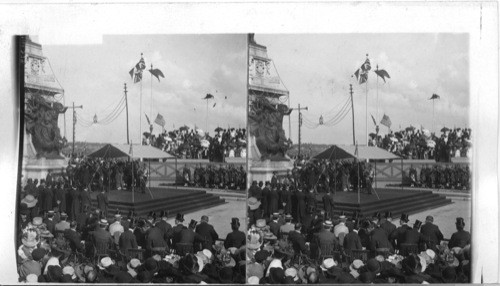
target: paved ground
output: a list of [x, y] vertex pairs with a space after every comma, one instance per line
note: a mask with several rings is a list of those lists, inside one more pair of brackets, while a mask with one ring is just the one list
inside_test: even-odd
[[[434, 223], [438, 225], [443, 234], [445, 238], [450, 238], [452, 234], [456, 231], [455, 225], [456, 217], [463, 217], [466, 225], [464, 230], [470, 231], [471, 221], [471, 203], [470, 199], [465, 201], [456, 201], [452, 204], [441, 207], [435, 209], [429, 210], [423, 212], [410, 215], [410, 223], [412, 224], [417, 219], [423, 222], [425, 222], [426, 215], [430, 215], [434, 217]], [[396, 220], [393, 222], [397, 225], [400, 221]]]
[[[240, 230], [244, 231], [246, 228], [246, 224], [245, 220], [246, 216], [246, 201], [238, 201], [226, 200], [228, 203], [205, 210], [198, 211], [191, 213], [185, 215], [185, 221], [184, 225], [190, 224], [189, 223], [192, 218], [199, 222], [202, 215], [207, 215], [209, 218], [209, 223], [213, 225], [215, 229], [218, 233], [220, 238], [225, 238], [229, 232], [231, 232], [230, 222], [232, 217], [236, 217], [239, 218], [241, 225]], [[170, 224], [174, 225], [174, 218], [167, 220]]]

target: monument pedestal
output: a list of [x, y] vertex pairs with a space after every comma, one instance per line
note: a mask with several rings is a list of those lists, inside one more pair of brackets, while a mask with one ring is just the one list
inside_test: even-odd
[[287, 171], [291, 171], [293, 168], [293, 161], [271, 161], [267, 160], [265, 161], [255, 161], [251, 163], [250, 169], [251, 179], [248, 181], [252, 182], [254, 180], [258, 182], [261, 181], [265, 182], [266, 181], [271, 181], [274, 172], [276, 172], [278, 176], [286, 175]]
[[36, 158], [36, 152], [31, 140], [31, 135], [25, 132], [24, 137], [24, 145], [23, 152], [24, 150], [22, 173], [24, 181], [29, 178], [36, 179], [45, 179], [50, 170], [51, 172], [60, 171], [68, 166], [68, 159], [64, 158], [60, 158], [48, 159], [43, 157], [39, 158]]

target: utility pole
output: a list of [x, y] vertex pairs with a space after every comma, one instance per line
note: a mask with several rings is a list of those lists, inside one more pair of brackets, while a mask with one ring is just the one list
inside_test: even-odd
[[298, 110], [298, 120], [299, 118], [298, 127], [298, 156], [300, 156], [301, 152], [301, 129], [303, 118], [302, 120], [302, 115], [301, 110], [308, 110], [308, 107], [301, 107], [299, 103], [298, 106], [298, 108], [289, 108], [293, 111], [294, 110]]
[[351, 101], [352, 117], [353, 134], [353, 145], [356, 145], [355, 134], [355, 126], [354, 113], [353, 96], [353, 91], [352, 84], [350, 84], [350, 93]]
[[73, 126], [72, 131], [73, 129], [72, 140], [72, 155], [74, 155], [75, 141], [75, 135], [76, 119], [76, 108], [78, 108], [83, 109], [83, 105], [77, 106], [76, 107], [74, 102], [71, 104], [73, 105], [66, 108], [72, 108], [73, 112]]
[[128, 112], [128, 108], [127, 91], [127, 86], [125, 82], [124, 85], [124, 91], [126, 107], [126, 120], [127, 140], [127, 144], [129, 144], [129, 125]]

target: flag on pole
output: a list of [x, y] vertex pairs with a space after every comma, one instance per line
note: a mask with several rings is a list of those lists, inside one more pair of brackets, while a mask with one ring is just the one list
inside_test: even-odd
[[386, 82], [385, 78], [390, 78], [390, 77], [387, 71], [383, 69], [378, 69], [374, 71], [376, 72], [375, 73], [384, 80], [384, 84]]
[[158, 113], [158, 114], [154, 122], [159, 125], [163, 127], [165, 126], [166, 122], [164, 118], [161, 114]]
[[143, 71], [146, 67], [145, 62], [141, 53], [141, 58], [139, 62], [129, 71], [129, 73], [131, 77], [134, 81], [134, 83], [140, 82], [142, 79], [142, 73]]
[[377, 125], [376, 121], [373, 115], [371, 113], [371, 117], [375, 126], [377, 126]]
[[440, 99], [440, 96], [436, 94], [433, 94], [431, 98], [429, 98], [429, 100]]
[[207, 95], [203, 98], [201, 99], [205, 100], [209, 99], [213, 99], [215, 97], [211, 94], [205, 94]]
[[392, 123], [389, 117], [390, 116], [388, 116], [385, 114], [384, 113], [382, 120], [379, 122], [383, 125], [389, 128], [390, 128]]
[[146, 113], [145, 114], [147, 121], [149, 126], [150, 124], [151, 126], [150, 120]]
[[132, 158], [133, 156], [133, 145], [131, 141], [129, 152], [129, 156], [130, 154]]
[[360, 68], [359, 68], [355, 71], [354, 76], [356, 76], [356, 78], [359, 84], [361, 84], [365, 83], [368, 79], [368, 73], [371, 69], [371, 67], [370, 60], [367, 58]]
[[160, 81], [159, 77], [165, 78], [164, 75], [160, 69], [149, 69], [149, 72], [159, 80], [157, 81]]

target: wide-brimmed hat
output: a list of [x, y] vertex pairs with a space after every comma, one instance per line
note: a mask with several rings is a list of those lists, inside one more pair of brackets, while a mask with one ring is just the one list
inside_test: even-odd
[[258, 232], [254, 231], [250, 231], [247, 236], [247, 248], [251, 250], [259, 249], [262, 245], [263, 241], [263, 238]]
[[285, 276], [291, 277], [294, 280], [292, 281], [297, 281], [299, 280], [298, 273], [297, 269], [293, 267], [292, 267], [285, 269]]
[[258, 219], [256, 222], [255, 227], [258, 228], [262, 228], [266, 227], [267, 223], [266, 225], [266, 220], [264, 219]]
[[35, 247], [40, 241], [40, 239], [39, 235], [35, 229], [27, 229], [22, 235], [22, 242], [24, 246], [31, 248]]
[[101, 226], [105, 226], [109, 225], [108, 221], [106, 219], [102, 219], [99, 221], [99, 225]]
[[248, 278], [248, 284], [251, 285], [259, 285], [260, 280], [259, 277], [255, 276], [252, 276]]
[[258, 209], [261, 203], [261, 202], [257, 200], [258, 199], [254, 197], [250, 197], [247, 202], [248, 202], [248, 208], [249, 206], [250, 210], [254, 210]]
[[75, 273], [75, 269], [71, 266], [68, 265], [66, 266], [62, 269], [63, 275], [67, 275], [66, 274], [71, 276], [71, 279], [76, 279], [77, 277]]
[[110, 257], [106, 257], [102, 258], [98, 264], [98, 267], [103, 270], [114, 264], [114, 263]]
[[21, 200], [21, 204], [22, 203], [26, 204], [28, 208], [30, 208], [34, 207], [37, 203], [38, 201], [33, 195], [29, 194], [28, 194]]
[[35, 274], [31, 273], [26, 276], [26, 283], [38, 283], [38, 276]]
[[356, 271], [361, 270], [359, 269], [365, 265], [362, 260], [357, 259], [353, 261], [349, 267], [350, 270], [352, 271]]
[[131, 259], [129, 263], [127, 265], [127, 269], [130, 270], [134, 270], [138, 268], [141, 264], [140, 260], [136, 258], [132, 258], [134, 259]]
[[43, 224], [43, 220], [42, 217], [35, 217], [32, 219], [32, 223], [31, 224], [36, 227], [38, 227], [42, 225]]
[[279, 268], [283, 269], [282, 261], [278, 259], [273, 259], [269, 265], [266, 273], [266, 277], [268, 277], [272, 268]]
[[41, 230], [40, 233], [40, 237], [43, 238], [53, 238], [54, 236], [49, 230], [45, 229], [43, 230]]
[[328, 258], [324, 260], [323, 261], [320, 267], [324, 271], [326, 271], [332, 267], [337, 265], [337, 264], [333, 258]]
[[32, 251], [32, 257], [34, 261], [40, 261], [46, 254], [46, 250], [43, 248], [37, 248]]
[[329, 228], [333, 227], [333, 225], [332, 221], [328, 220], [327, 220], [323, 222], [323, 226]]

